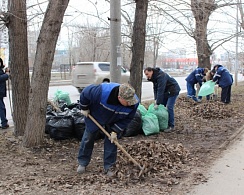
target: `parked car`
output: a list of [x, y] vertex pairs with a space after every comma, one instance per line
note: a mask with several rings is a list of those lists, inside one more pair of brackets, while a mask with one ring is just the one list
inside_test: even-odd
[[[110, 76], [110, 63], [108, 62], [78, 62], [73, 66], [72, 71], [72, 85], [76, 87], [78, 89], [79, 93], [87, 86], [91, 84], [99, 84], [103, 82], [110, 82], [111, 77]], [[121, 83], [127, 83], [129, 80], [130, 74], [131, 73], [124, 68], [125, 67], [121, 67]]]

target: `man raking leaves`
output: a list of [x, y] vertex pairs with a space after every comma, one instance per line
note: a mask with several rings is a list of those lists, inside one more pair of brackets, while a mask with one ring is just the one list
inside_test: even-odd
[[91, 85], [85, 88], [82, 92], [80, 96], [80, 103], [82, 111], [81, 111], [85, 118], [86, 129], [82, 138], [80, 147], [78, 155], [78, 159], [79, 165], [77, 169], [77, 173], [84, 173], [86, 170], [86, 168], [90, 162], [95, 140], [96, 132], [100, 130], [97, 124], [96, 124], [90, 119], [89, 114], [110, 134], [111, 137], [105, 136], [104, 141], [104, 172], [109, 176], [113, 176], [115, 173], [114, 166], [116, 162], [117, 154], [117, 145], [113, 143], [117, 138], [121, 138], [123, 131], [132, 120], [136, 112], [137, 108], [139, 104], [139, 100], [135, 93], [134, 88], [128, 84], [108, 83], [103, 83], [98, 85]]

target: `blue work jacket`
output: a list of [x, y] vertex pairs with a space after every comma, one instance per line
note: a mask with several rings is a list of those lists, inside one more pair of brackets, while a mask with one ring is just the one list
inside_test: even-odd
[[0, 97], [6, 97], [6, 79], [7, 81], [9, 77], [7, 73], [6, 75], [2, 69], [0, 69]]
[[229, 86], [233, 84], [233, 77], [226, 68], [221, 65], [218, 65], [218, 68], [213, 78], [213, 81], [217, 83], [222, 88]]
[[185, 80], [189, 83], [194, 84], [199, 83], [200, 87], [202, 85], [203, 77], [205, 76], [204, 73], [204, 68], [196, 68], [195, 70], [191, 72]]
[[[91, 114], [100, 125], [104, 126], [109, 125], [112, 130], [116, 132], [123, 131], [132, 120], [136, 112], [139, 103], [135, 105], [129, 106], [123, 106], [121, 103], [111, 104], [108, 103], [108, 99], [111, 93], [114, 88], [120, 85], [117, 83], [104, 83], [97, 85], [91, 85], [85, 88], [82, 92], [80, 96], [80, 101], [81, 109], [85, 110], [89, 109]], [[86, 130], [92, 133], [98, 130], [99, 128], [89, 117], [85, 118]], [[118, 98], [118, 94], [113, 97]], [[138, 97], [135, 95], [138, 100], [139, 101]], [[117, 98], [116, 100], [116, 101], [118, 102]]]
[[159, 68], [153, 68], [153, 74], [151, 79], [148, 80], [152, 82], [153, 82], [154, 97], [157, 102], [156, 102], [159, 106], [159, 104], [163, 104], [164, 101], [163, 101], [165, 97], [168, 97], [178, 95], [181, 89], [178, 83], [175, 79], [164, 72]]

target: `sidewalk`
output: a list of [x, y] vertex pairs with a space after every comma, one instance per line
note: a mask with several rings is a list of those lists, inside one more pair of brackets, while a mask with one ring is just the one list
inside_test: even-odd
[[212, 167], [211, 167], [207, 176], [209, 180], [205, 183], [200, 184], [196, 186], [190, 191], [189, 195], [244, 195], [244, 126], [241, 127], [238, 135], [236, 135], [236, 139], [229, 146], [227, 150], [223, 151], [220, 158], [215, 161]]

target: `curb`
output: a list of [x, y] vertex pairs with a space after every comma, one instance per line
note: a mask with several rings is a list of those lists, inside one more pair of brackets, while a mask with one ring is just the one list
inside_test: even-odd
[[53, 81], [51, 80], [49, 84], [49, 86], [53, 86], [64, 85], [71, 85], [72, 83], [72, 81], [70, 80], [57, 80]]
[[236, 140], [244, 131], [244, 125], [242, 126], [239, 128], [238, 128], [236, 132], [230, 136], [228, 140], [227, 140], [221, 145], [220, 145], [219, 149], [224, 150], [226, 150], [229, 145], [233, 144]]

